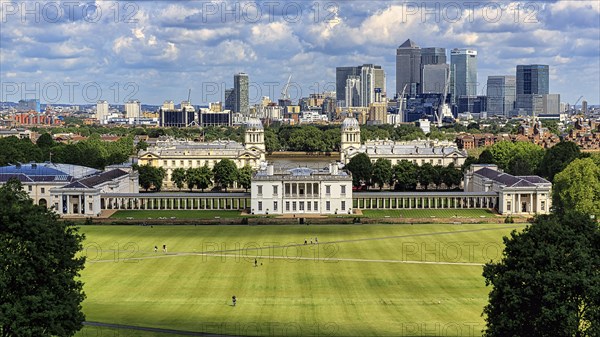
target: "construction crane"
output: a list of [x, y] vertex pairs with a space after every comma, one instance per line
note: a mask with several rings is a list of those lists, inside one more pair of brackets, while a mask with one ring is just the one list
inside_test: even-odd
[[292, 76], [291, 73], [288, 78], [288, 80], [283, 89], [281, 93], [281, 100], [288, 100], [289, 98], [289, 96], [288, 91]]
[[576, 107], [579, 102], [583, 99], [583, 95], [581, 96], [580, 96], [573, 106], [574, 111], [574, 115], [577, 111], [577, 107]]

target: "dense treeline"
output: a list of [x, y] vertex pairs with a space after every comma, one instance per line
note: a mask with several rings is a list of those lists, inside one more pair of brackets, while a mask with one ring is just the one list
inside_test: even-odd
[[361, 153], [352, 158], [346, 166], [353, 176], [353, 186], [358, 187], [365, 188], [369, 186], [376, 186], [382, 189], [386, 186], [398, 191], [408, 191], [415, 190], [419, 187], [426, 190], [431, 188], [438, 189], [449, 189], [458, 188], [462, 180], [462, 173], [460, 169], [451, 164], [447, 166], [435, 166], [428, 163], [421, 165], [405, 160], [400, 161], [397, 165], [392, 165], [390, 160], [380, 158], [373, 164], [367, 154]]
[[66, 144], [55, 142], [49, 134], [43, 134], [38, 139], [37, 143], [33, 143], [28, 139], [19, 139], [15, 137], [0, 138], [0, 166], [4, 166], [19, 163], [51, 161], [55, 163], [62, 163], [86, 166], [98, 169], [103, 169], [106, 165], [118, 164], [127, 162], [130, 156], [134, 153], [133, 136], [124, 137], [114, 142], [101, 141], [99, 134], [93, 134], [88, 139], [73, 143]]

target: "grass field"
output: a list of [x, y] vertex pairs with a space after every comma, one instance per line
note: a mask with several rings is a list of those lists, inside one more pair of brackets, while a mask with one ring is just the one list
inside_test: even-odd
[[433, 217], [442, 218], [453, 218], [455, 217], [462, 218], [496, 217], [497, 215], [490, 210], [486, 209], [405, 209], [401, 210], [362, 210], [363, 215], [369, 217], [385, 217], [387, 216], [392, 217], [415, 218], [429, 218]]
[[[363, 335], [395, 336], [442, 335], [479, 335], [483, 325], [481, 314], [489, 290], [484, 285], [481, 263], [500, 258], [503, 236], [522, 225], [444, 225], [236, 226], [158, 226], [154, 228], [137, 226], [82, 226], [86, 238], [84, 253], [88, 259], [82, 275], [87, 296], [83, 306], [88, 321], [178, 330], [236, 335], [336, 336]], [[87, 327], [77, 336], [168, 336], [158, 333]], [[161, 247], [168, 244], [168, 253], [153, 253], [153, 246]], [[231, 295], [239, 297], [237, 307], [231, 306]], [[319, 244], [302, 244], [318, 237]]]

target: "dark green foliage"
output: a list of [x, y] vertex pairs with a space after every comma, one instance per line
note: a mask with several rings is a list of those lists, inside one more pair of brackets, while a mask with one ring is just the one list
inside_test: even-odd
[[420, 166], [418, 171], [417, 174], [417, 179], [422, 188], [428, 189], [429, 184], [433, 182], [435, 177], [437, 173], [434, 167], [429, 163], [425, 163]]
[[185, 180], [186, 180], [186, 170], [183, 168], [176, 168], [172, 171], [171, 176], [171, 180], [176, 186], [180, 191], [182, 187], [183, 188]]
[[33, 337], [72, 336], [81, 328], [85, 317], [82, 312], [81, 303], [84, 299], [83, 284], [79, 279], [80, 271], [84, 268], [85, 258], [76, 256], [81, 249], [84, 236], [78, 233], [78, 229], [64, 222], [58, 220], [58, 216], [42, 206], [34, 205], [17, 180], [11, 180], [0, 189], [0, 337]]
[[254, 171], [249, 165], [246, 165], [238, 171], [237, 180], [239, 186], [243, 187], [247, 192], [249, 188], [250, 188], [252, 175]]
[[238, 169], [233, 161], [228, 159], [223, 159], [216, 164], [213, 169], [215, 184], [221, 188], [227, 190], [227, 188], [233, 185], [237, 178]]
[[142, 140], [139, 140], [135, 147], [136, 151], [136, 152], [145, 151], [146, 151], [148, 147], [148, 143], [146, 141]]
[[373, 166], [372, 181], [378, 185], [381, 190], [385, 184], [392, 184], [393, 180], [392, 181], [393, 173], [392, 166], [390, 160], [380, 158], [376, 160]]
[[554, 176], [566, 168], [568, 164], [579, 157], [581, 153], [579, 147], [574, 142], [561, 142], [546, 151], [540, 164], [539, 169], [539, 174], [550, 181], [554, 181]]
[[150, 165], [144, 165], [136, 167], [139, 173], [139, 183], [141, 187], [147, 191], [151, 188], [153, 188], [157, 191], [161, 190], [164, 177], [166, 173], [162, 167], [154, 167]]
[[0, 166], [4, 166], [12, 164], [34, 162], [39, 162], [43, 160], [43, 153], [41, 149], [34, 144], [28, 139], [20, 139], [14, 136], [10, 136], [12, 137], [0, 138]]
[[489, 304], [483, 309], [487, 325], [484, 336], [600, 336], [600, 230], [597, 223], [584, 213], [568, 213], [564, 216], [556, 215], [547, 215], [536, 217], [533, 224], [520, 233], [513, 231], [509, 238], [504, 238], [505, 250], [501, 261], [485, 264], [483, 274], [487, 285], [493, 286], [489, 296]]
[[372, 176], [373, 170], [373, 166], [370, 159], [367, 154], [363, 153], [359, 153], [351, 159], [348, 163], [345, 168], [351, 172], [353, 180], [353, 185], [357, 187], [363, 184], [370, 185], [370, 180]]
[[403, 191], [416, 189], [418, 172], [418, 166], [406, 160], [402, 160], [393, 167], [393, 178], [395, 182], [395, 189]]

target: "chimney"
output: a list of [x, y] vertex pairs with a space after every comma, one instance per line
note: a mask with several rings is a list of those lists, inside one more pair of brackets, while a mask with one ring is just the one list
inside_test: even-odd
[[273, 176], [274, 174], [274, 166], [273, 164], [269, 164], [268, 166], [267, 164], [267, 175], [269, 176]]
[[333, 175], [338, 175], [338, 167], [337, 163], [333, 163], [331, 164], [330, 165], [330, 173]]

